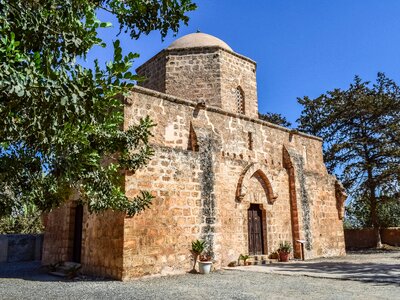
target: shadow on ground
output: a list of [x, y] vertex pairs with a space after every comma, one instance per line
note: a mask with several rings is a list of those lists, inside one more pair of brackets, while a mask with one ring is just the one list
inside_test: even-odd
[[72, 280], [48, 274], [48, 271], [46, 267], [42, 266], [40, 261], [30, 261], [26, 262], [18, 262], [0, 263], [0, 282], [2, 278], [13, 278], [26, 280], [33, 281], [38, 281], [49, 282], [53, 281], [57, 282], [64, 281], [62, 282], [87, 281], [109, 281], [109, 279], [93, 277], [85, 276], [80, 276]]
[[[369, 263], [327, 262], [322, 262], [320, 263], [303, 263], [289, 264], [285, 265], [281, 264], [275, 268], [282, 271], [307, 275], [321, 275], [317, 277], [335, 278], [342, 279], [355, 280], [365, 282], [374, 282], [400, 285], [400, 264], [381, 264]], [[303, 274], [305, 273], [312, 273], [310, 274]]]
[[305, 261], [301, 261], [285, 263], [272, 264], [263, 266], [254, 266], [253, 270], [256, 271], [286, 275], [291, 275], [306, 276], [335, 279], [361, 281], [359, 282], [377, 283], [385, 285], [391, 285], [400, 286], [400, 261], [398, 256], [399, 252], [395, 251], [390, 253], [387, 252], [367, 251], [365, 252], [354, 252], [346, 257]]
[[60, 278], [53, 276], [47, 274], [47, 269], [41, 266], [40, 261], [30, 261], [28, 262], [20, 262], [0, 263], [0, 278], [16, 278], [35, 281], [60, 281]]

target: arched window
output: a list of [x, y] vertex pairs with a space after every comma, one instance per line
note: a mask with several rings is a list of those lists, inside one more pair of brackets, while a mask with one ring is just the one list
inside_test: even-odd
[[245, 100], [244, 93], [241, 87], [239, 86], [238, 86], [235, 91], [235, 95], [237, 108], [237, 113], [244, 114], [245, 114]]

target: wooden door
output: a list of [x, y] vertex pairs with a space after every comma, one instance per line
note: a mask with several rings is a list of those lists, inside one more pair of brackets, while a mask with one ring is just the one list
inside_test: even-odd
[[260, 205], [255, 204], [251, 204], [248, 213], [248, 232], [249, 254], [252, 255], [259, 255], [264, 253], [263, 233], [262, 220], [262, 211], [259, 206]]

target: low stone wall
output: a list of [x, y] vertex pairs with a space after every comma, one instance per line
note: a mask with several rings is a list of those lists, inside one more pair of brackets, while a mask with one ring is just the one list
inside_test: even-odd
[[394, 246], [400, 246], [400, 227], [395, 227], [397, 228], [385, 228], [381, 230], [381, 238], [383, 243]]
[[[346, 229], [344, 230], [346, 249], [362, 249], [371, 248], [375, 247], [377, 242], [376, 239], [375, 232], [373, 228], [365, 228], [363, 229]], [[380, 230], [381, 238], [382, 243], [393, 246], [400, 246], [400, 228], [384, 228]]]
[[8, 235], [0, 235], [0, 262], [13, 262], [22, 261], [41, 260], [42, 247], [43, 243], [43, 234], [32, 235], [30, 234], [10, 234]]

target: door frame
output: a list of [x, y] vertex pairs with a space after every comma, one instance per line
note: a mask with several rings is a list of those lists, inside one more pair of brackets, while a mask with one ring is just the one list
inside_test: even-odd
[[[267, 254], [268, 249], [267, 244], [267, 228], [266, 215], [266, 211], [263, 206], [263, 204], [254, 203], [250, 203], [247, 209], [246, 208], [247, 236], [247, 250], [250, 255], [263, 255]], [[257, 207], [257, 208], [260, 212], [261, 237], [261, 254], [250, 254], [250, 233], [249, 214], [249, 210], [253, 207]]]

